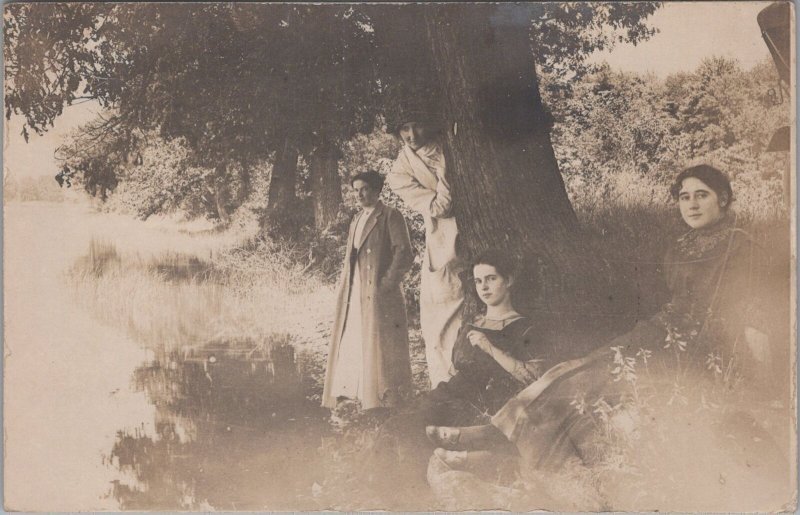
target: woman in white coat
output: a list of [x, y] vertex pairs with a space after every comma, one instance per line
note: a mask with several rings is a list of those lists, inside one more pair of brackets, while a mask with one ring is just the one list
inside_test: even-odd
[[463, 267], [456, 253], [457, 222], [452, 213], [452, 198], [447, 178], [445, 158], [435, 129], [424, 113], [408, 112], [401, 115], [392, 129], [404, 144], [386, 179], [390, 187], [408, 206], [423, 215], [426, 229], [426, 247], [421, 274], [420, 301], [420, 313], [421, 329], [426, 348], [426, 357], [431, 386], [436, 387], [440, 382], [447, 381], [455, 372], [452, 365], [452, 352], [462, 321], [464, 294], [458, 274]]

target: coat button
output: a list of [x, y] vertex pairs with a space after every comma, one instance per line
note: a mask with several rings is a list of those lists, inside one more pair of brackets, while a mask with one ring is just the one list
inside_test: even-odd
[[370, 252], [371, 254], [371, 250], [369, 247], [367, 250], [368, 255]]

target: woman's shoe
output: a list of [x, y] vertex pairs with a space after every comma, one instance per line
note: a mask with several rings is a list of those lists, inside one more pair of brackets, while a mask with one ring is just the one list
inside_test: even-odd
[[435, 448], [434, 455], [449, 467], [455, 469], [462, 469], [466, 468], [468, 457], [468, 451], [454, 451], [441, 448]]
[[459, 428], [440, 426], [426, 426], [426, 435], [436, 445], [445, 449], [456, 450], [460, 440], [461, 432]]

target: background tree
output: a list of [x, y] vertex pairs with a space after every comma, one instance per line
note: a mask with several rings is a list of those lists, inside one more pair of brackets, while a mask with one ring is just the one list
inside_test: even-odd
[[[210, 184], [216, 193], [217, 216], [224, 221], [229, 193], [225, 189], [231, 167], [240, 171], [246, 179], [250, 162], [269, 156], [274, 163], [267, 218], [280, 225], [278, 218], [302, 211], [297, 195], [297, 155], [307, 153], [313, 169], [317, 226], [323, 228], [335, 215], [334, 203], [341, 202], [336, 166], [341, 144], [358, 131], [369, 131], [376, 120], [369, 101], [374, 81], [365, 52], [371, 47], [370, 32], [357, 13], [345, 6], [208, 5], [188, 4], [156, 5], [63, 6], [48, 19], [49, 7], [13, 6], [6, 10], [6, 43], [12, 57], [7, 62], [9, 101], [6, 112], [26, 115], [24, 129], [44, 130], [66, 105], [78, 98], [78, 91], [117, 112], [112, 126], [136, 130], [157, 129], [164, 138], [184, 138], [196, 165], [216, 170]], [[44, 51], [48, 40], [60, 41], [67, 50], [53, 56]], [[40, 74], [41, 67], [59, 70], [55, 78]]]
[[90, 84], [81, 84], [81, 78], [93, 74], [92, 64], [98, 57], [96, 28], [100, 23], [100, 8], [92, 4], [18, 4], [5, 7], [4, 22], [5, 114], [8, 119], [13, 113], [25, 117], [21, 132], [27, 141], [30, 129], [41, 135], [63, 111], [64, 106], [96, 96]]

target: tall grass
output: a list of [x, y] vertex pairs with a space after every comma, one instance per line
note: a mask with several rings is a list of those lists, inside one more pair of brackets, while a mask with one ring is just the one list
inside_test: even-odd
[[[675, 239], [689, 230], [681, 218], [677, 205], [669, 197], [667, 188], [646, 178], [620, 173], [604, 178], [602, 188], [593, 188], [576, 178], [567, 182], [567, 189], [582, 228], [581, 245], [582, 258], [589, 262], [604, 264], [604, 277], [595, 277], [596, 281], [605, 282], [608, 292], [615, 295], [633, 294], [637, 304], [619, 308], [648, 311], [659, 305], [667, 293], [659, 270], [666, 252]], [[741, 180], [734, 184], [735, 198], [732, 209], [738, 227], [742, 228], [777, 261], [787, 261], [789, 257], [789, 217], [779, 190], [770, 189], [772, 185], [765, 182], [753, 184]]]
[[[145, 258], [138, 254], [126, 255], [120, 253], [115, 245], [107, 241], [91, 240], [88, 255], [78, 261], [68, 274], [79, 301], [97, 317], [111, 325], [124, 328], [138, 341], [152, 347], [163, 346], [174, 349], [209, 341], [217, 331], [216, 325], [226, 316], [221, 285], [201, 279], [202, 273], [192, 278], [186, 269], [176, 272], [178, 261], [189, 261], [187, 257], [170, 254], [154, 258]], [[183, 277], [179, 282], [172, 279]]]
[[299, 263], [293, 263], [281, 249], [257, 247], [248, 251], [238, 250], [220, 251], [211, 261], [196, 255], [168, 252], [147, 256], [134, 251], [124, 252], [108, 241], [92, 239], [87, 255], [77, 261], [67, 276], [79, 302], [105, 323], [125, 329], [133, 339], [159, 352], [190, 354], [205, 346], [234, 345], [263, 351], [278, 342], [289, 340], [298, 350], [298, 360], [311, 382], [318, 382], [322, 373], [320, 365], [331, 323], [334, 300], [333, 287], [307, 274]]

